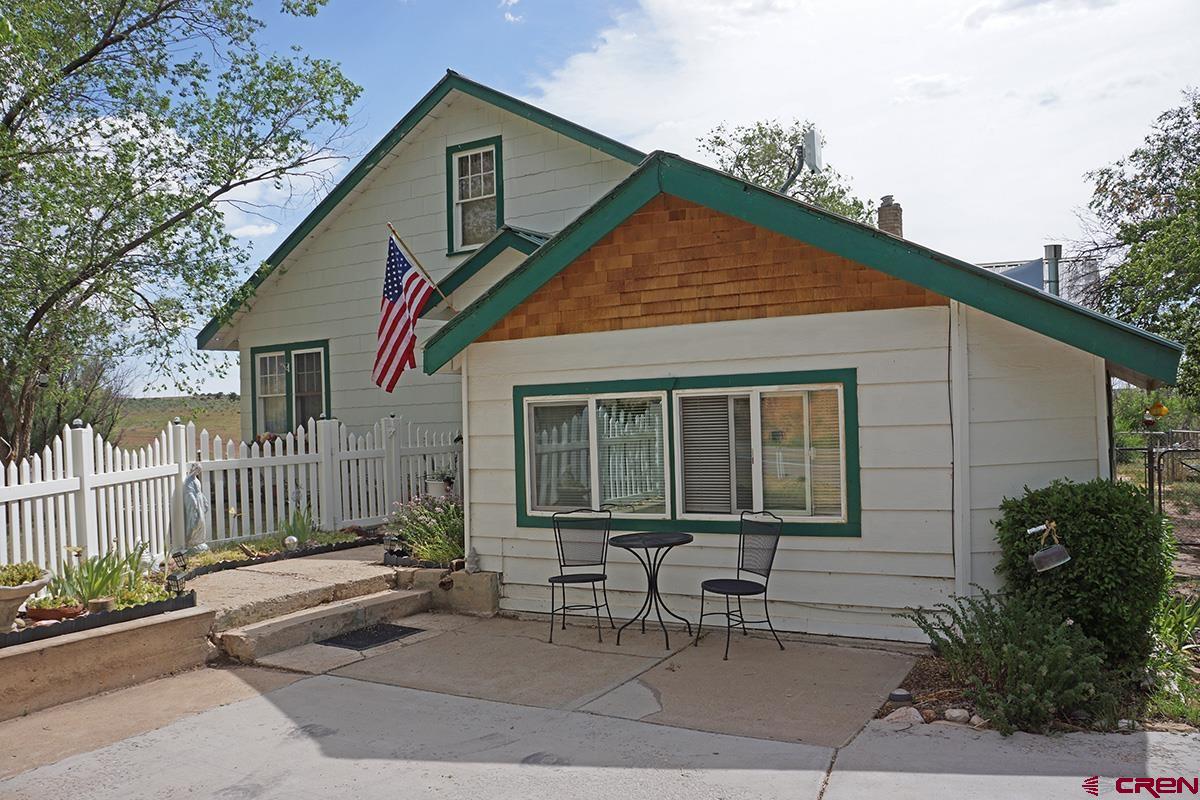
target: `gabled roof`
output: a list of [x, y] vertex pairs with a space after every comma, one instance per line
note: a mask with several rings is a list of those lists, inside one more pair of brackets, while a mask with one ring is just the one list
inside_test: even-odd
[[268, 257], [256, 271], [197, 335], [197, 346], [202, 349], [288, 256], [336, 207], [407, 134], [411, 131], [453, 90], [522, 117], [630, 164], [638, 164], [645, 158], [645, 154], [629, 146], [511, 96], [467, 78], [452, 70], [447, 70], [446, 75], [376, 144]]
[[507, 249], [514, 249], [528, 256], [533, 253], [551, 237], [549, 235], [505, 224], [500, 228], [494, 236], [476, 250], [438, 283], [438, 292], [431, 296], [421, 314], [423, 318], [441, 304], [443, 299], [461, 286], [495, 258]]
[[786, 196], [756, 186], [672, 154], [654, 152], [634, 172], [432, 336], [424, 346], [424, 370], [431, 375], [652, 198], [663, 192], [808, 243], [1102, 357], [1124, 370], [1163, 383], [1174, 383], [1183, 346], [992, 272]]

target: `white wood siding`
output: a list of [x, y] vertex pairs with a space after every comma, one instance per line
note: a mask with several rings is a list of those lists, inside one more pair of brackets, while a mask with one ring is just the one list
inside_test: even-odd
[[[951, 527], [950, 441], [946, 373], [947, 309], [927, 308], [729, 322], [475, 344], [470, 347], [469, 419], [471, 538], [486, 568], [504, 571], [503, 608], [516, 611], [546, 611], [549, 595], [545, 579], [557, 570], [551, 529], [516, 528], [512, 391], [513, 385], [629, 378], [846, 368], [858, 369], [863, 537], [784, 537], [771, 583], [772, 617], [782, 629], [871, 637], [916, 638], [915, 632], [892, 614], [909, 606], [939, 602], [954, 591]], [[698, 533], [696, 543], [672, 551], [661, 577], [671, 607], [695, 619], [700, 579], [731, 572], [736, 560], [736, 537]], [[638, 565], [621, 550], [610, 553], [610, 599], [619, 614], [628, 616], [639, 606], [645, 581]]]
[[972, 583], [991, 589], [1000, 587], [994, 569], [999, 553], [993, 522], [999, 515], [998, 506], [1003, 497], [1023, 494], [1023, 487], [1040, 488], [1057, 478], [1087, 481], [1100, 476], [1108, 457], [1099, 445], [1098, 424], [1107, 411], [1097, 403], [1096, 372], [1103, 369], [1103, 360], [1075, 348], [974, 309], [967, 309], [971, 527]]
[[[453, 92], [339, 206], [260, 289], [249, 310], [236, 322], [241, 354], [243, 434], [250, 436], [251, 347], [317, 339], [329, 339], [333, 414], [352, 427], [361, 428], [392, 412], [426, 425], [458, 425], [462, 406], [457, 375], [424, 376], [419, 369], [405, 376], [392, 396], [371, 383], [386, 238], [385, 222], [391, 221], [434, 279], [440, 279], [466, 256], [447, 257], [445, 155], [447, 146], [502, 135], [505, 219], [509, 223], [549, 234], [559, 230], [632, 171], [631, 166], [523, 118]], [[418, 330], [426, 338], [441, 323], [424, 322]]]

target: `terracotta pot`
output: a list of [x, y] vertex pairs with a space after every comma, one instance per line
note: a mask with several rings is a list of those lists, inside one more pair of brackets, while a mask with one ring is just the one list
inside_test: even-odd
[[16, 586], [0, 586], [0, 632], [9, 630], [16, 619], [20, 607], [31, 596], [46, 586], [52, 577], [48, 571], [43, 571], [40, 577], [34, 581]]
[[33, 621], [59, 621], [76, 617], [82, 614], [85, 609], [82, 605], [66, 606], [54, 608], [26, 608], [26, 617]]

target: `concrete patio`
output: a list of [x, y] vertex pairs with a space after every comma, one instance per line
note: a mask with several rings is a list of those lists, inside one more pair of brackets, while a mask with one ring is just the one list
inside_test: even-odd
[[709, 634], [696, 649], [682, 631], [672, 633], [672, 650], [664, 650], [661, 632], [629, 630], [618, 648], [610, 630], [598, 644], [594, 627], [570, 625], [547, 644], [545, 621], [422, 613], [395, 620], [424, 632], [362, 652], [312, 644], [273, 654], [253, 666], [204, 669], [0, 723], [2, 741], [14, 743], [0, 765], [0, 796], [11, 798], [77, 797], [104, 800], [128, 797], [312, 798], [473, 795], [492, 798], [544, 797], [786, 798], [927, 797], [933, 789], [968, 798], [1076, 796], [1084, 776], [1188, 774], [1200, 760], [1200, 736], [1159, 733], [1011, 737], [944, 723], [910, 726], [871, 720], [874, 710], [912, 665], [911, 654], [867, 643], [793, 638], [782, 653], [770, 639], [737, 636], [727, 662], [723, 660], [723, 634]]

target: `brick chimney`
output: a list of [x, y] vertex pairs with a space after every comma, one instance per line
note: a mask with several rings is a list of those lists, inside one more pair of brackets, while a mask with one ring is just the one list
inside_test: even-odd
[[882, 197], [877, 214], [877, 226], [880, 230], [903, 239], [902, 206], [894, 201], [893, 195], [887, 195]]

